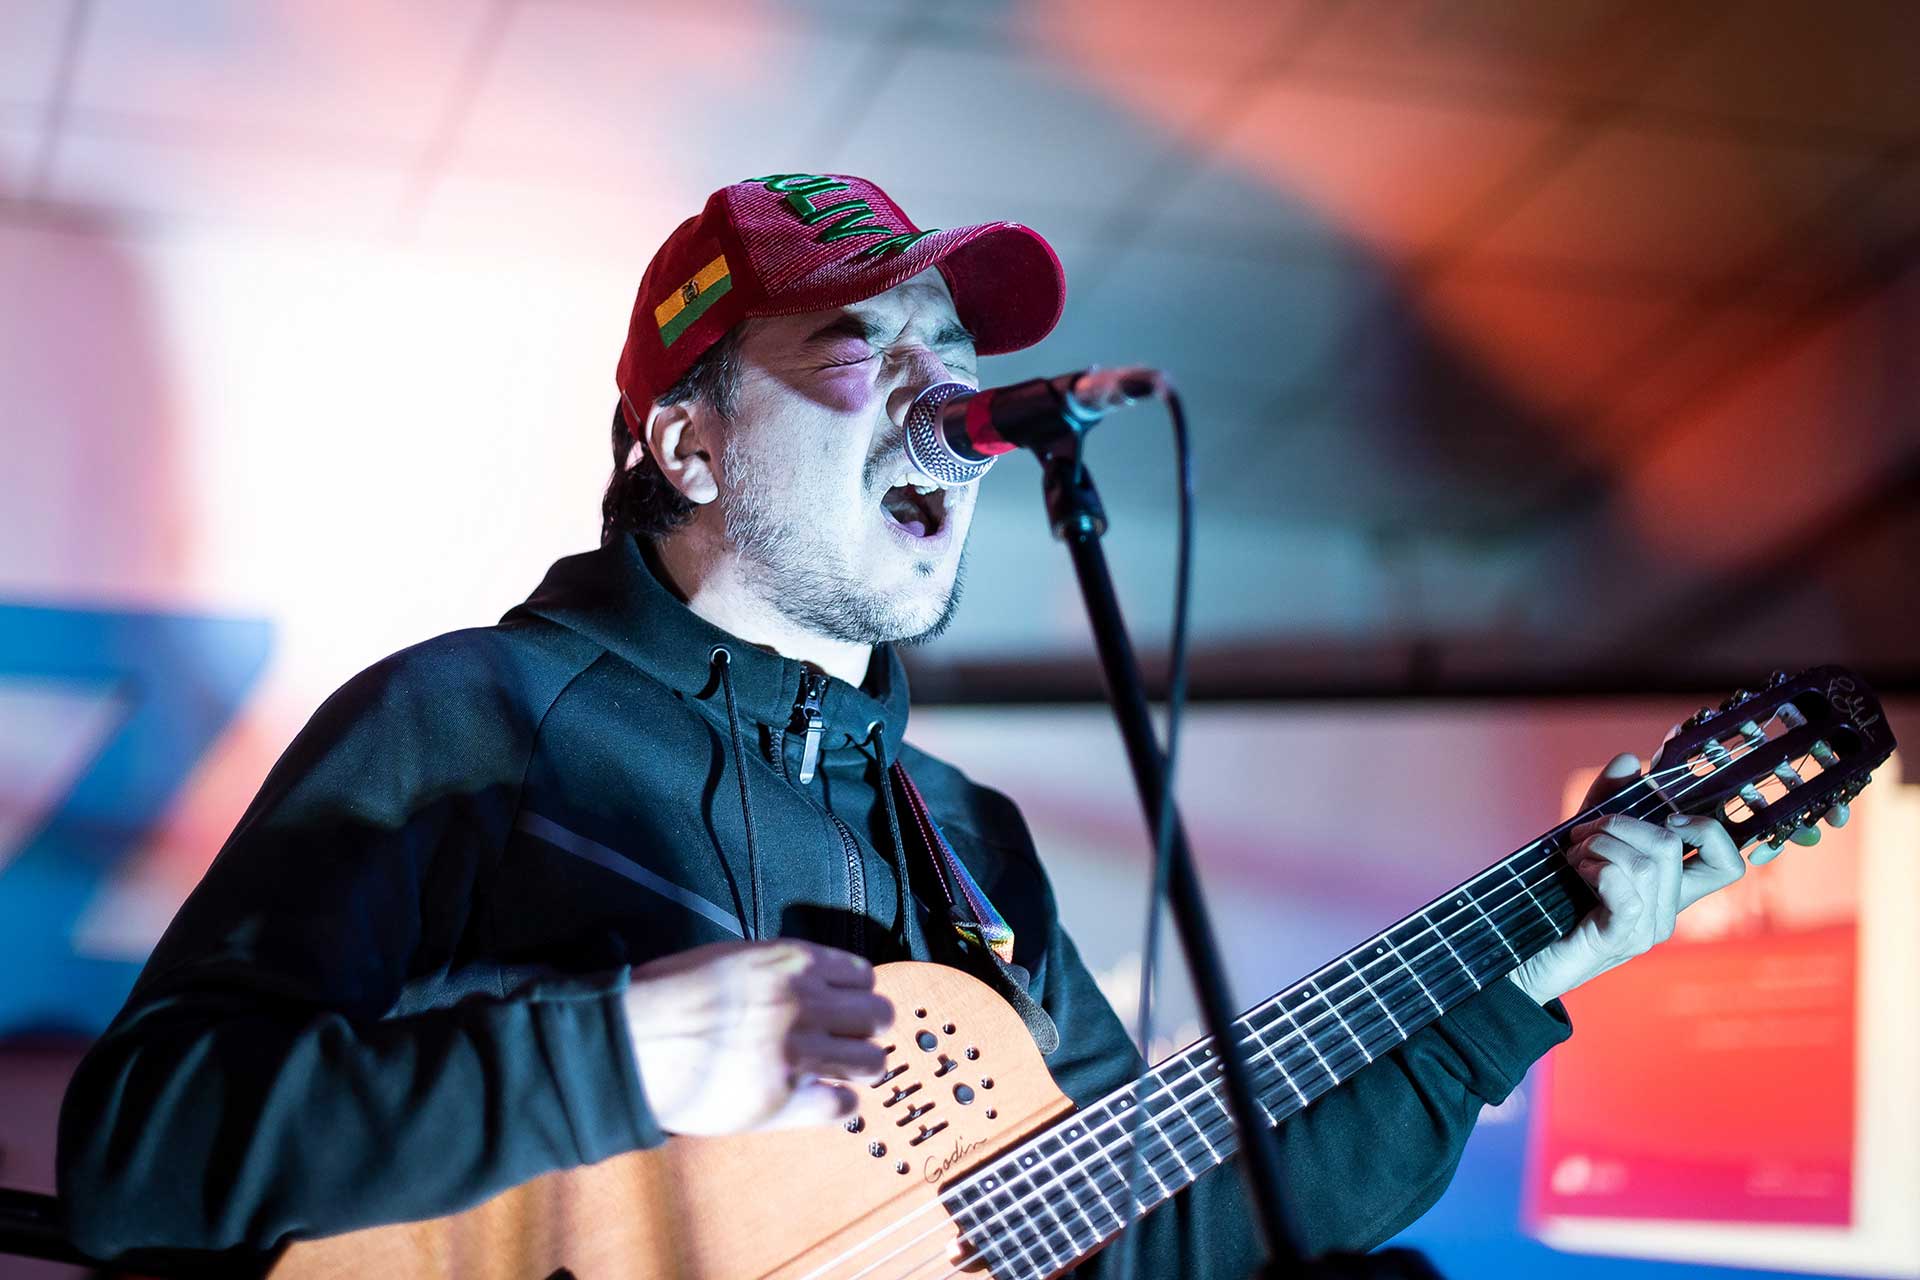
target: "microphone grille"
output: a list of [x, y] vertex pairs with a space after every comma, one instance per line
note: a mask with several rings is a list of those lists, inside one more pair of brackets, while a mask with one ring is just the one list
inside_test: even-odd
[[946, 486], [969, 484], [980, 479], [992, 465], [994, 458], [971, 461], [959, 455], [946, 440], [941, 430], [939, 409], [949, 400], [958, 395], [972, 393], [973, 389], [958, 382], [945, 382], [926, 387], [911, 403], [906, 416], [906, 450], [911, 467]]

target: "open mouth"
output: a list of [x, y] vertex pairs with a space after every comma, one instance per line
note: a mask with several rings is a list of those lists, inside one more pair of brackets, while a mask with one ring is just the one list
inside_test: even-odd
[[945, 489], [936, 488], [924, 493], [910, 485], [891, 486], [881, 498], [881, 507], [890, 523], [914, 538], [930, 539], [937, 536], [944, 527], [946, 516]]

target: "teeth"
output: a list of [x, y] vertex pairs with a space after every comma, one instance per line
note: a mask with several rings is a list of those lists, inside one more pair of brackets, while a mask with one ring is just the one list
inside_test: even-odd
[[936, 482], [929, 482], [924, 484], [916, 483], [912, 485], [913, 489], [918, 493], [925, 495], [938, 491], [943, 487]]

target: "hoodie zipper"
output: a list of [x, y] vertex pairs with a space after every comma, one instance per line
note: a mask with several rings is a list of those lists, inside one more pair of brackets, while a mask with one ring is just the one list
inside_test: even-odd
[[[816, 774], [824, 723], [821, 708], [827, 685], [825, 676], [812, 672], [804, 672], [790, 728], [805, 731], [799, 780], [802, 792], [812, 801], [812, 795], [804, 788]], [[829, 820], [840, 839], [846, 863], [850, 913], [849, 950], [864, 955], [864, 925], [866, 914], [866, 898], [862, 860], [858, 845], [847, 825], [826, 806], [814, 801]], [[784, 730], [778, 742], [771, 743], [775, 760], [782, 775], [787, 776]]]
[[793, 727], [803, 730], [805, 735], [799, 781], [803, 785], [810, 783], [815, 776], [824, 729], [822, 703], [826, 689], [826, 677], [813, 672], [803, 672], [799, 695], [794, 708]]

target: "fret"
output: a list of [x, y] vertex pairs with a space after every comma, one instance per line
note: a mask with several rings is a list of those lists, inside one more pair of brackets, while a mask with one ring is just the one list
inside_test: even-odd
[[1509, 859], [1501, 864], [1521, 890], [1524, 895], [1539, 911], [1548, 924], [1554, 929], [1557, 937], [1560, 928], [1552, 915], [1534, 894], [1532, 890], [1520, 876], [1513, 866], [1513, 861]]
[[[1292, 1010], [1288, 1009], [1284, 1002], [1285, 996], [1276, 997], [1276, 1005], [1293, 1027], [1295, 1035], [1302, 1040], [1329, 1079], [1332, 1085], [1337, 1086], [1342, 1078], [1332, 1067], [1320, 1049], [1315, 1039], [1308, 1034]], [[1311, 1000], [1312, 996], [1310, 991], [1305, 999]]]
[[1477, 914], [1479, 918], [1511, 956], [1517, 965], [1522, 958], [1504, 933], [1482, 906], [1477, 895], [1469, 889], [1464, 889], [1452, 899], [1459, 907], [1469, 909]]
[[1022, 1225], [1030, 1226], [1032, 1242], [1045, 1250], [1047, 1246], [1027, 1204], [1008, 1189], [1003, 1169], [1010, 1163], [1004, 1161], [983, 1177], [981, 1187], [993, 1226], [989, 1238], [995, 1251], [1003, 1251], [1009, 1247], [1018, 1250], [1025, 1265], [1036, 1266], [1042, 1275], [1058, 1267], [1058, 1260], [1053, 1258], [1049, 1249], [1046, 1261], [1036, 1258], [1023, 1237]]
[[[1303, 1110], [1311, 1101], [1287, 1070], [1264, 1031], [1254, 1025], [1250, 1019], [1244, 1019], [1235, 1026], [1244, 1026], [1250, 1039], [1254, 1041], [1279, 1073], [1282, 1081], [1293, 1092]], [[1267, 1107], [1271, 1121], [1273, 1107]]]
[[[1075, 1185], [1076, 1174], [1084, 1182], [1092, 1182], [1067, 1150], [1064, 1139], [1058, 1133], [1050, 1133], [1031, 1144], [1040, 1160], [1031, 1175], [1036, 1184], [1048, 1186], [1063, 1193], [1069, 1207], [1090, 1233], [1088, 1247], [1105, 1237], [1106, 1231], [1094, 1222], [1081, 1202], [1082, 1197]], [[1068, 1164], [1062, 1169], [1059, 1163], [1064, 1157]], [[1077, 1239], [1070, 1234], [1076, 1246], [1080, 1247]]]
[[[1349, 968], [1367, 993], [1385, 1014], [1400, 1039], [1404, 1040], [1407, 1033], [1391, 1009], [1380, 996], [1366, 974], [1364, 966], [1350, 956], [1347, 962]], [[1385, 947], [1378, 947], [1378, 954], [1384, 957]]]
[[[1153, 1082], [1157, 1077], [1150, 1077], [1150, 1087], [1145, 1098], [1138, 1101], [1148, 1127], [1181, 1171], [1180, 1186], [1186, 1185], [1192, 1181], [1195, 1175], [1193, 1170], [1187, 1163], [1160, 1123], [1158, 1117], [1173, 1106], [1172, 1102]], [[1150, 1161], [1158, 1158], [1150, 1148], [1143, 1147], [1143, 1155]]]
[[1426, 998], [1432, 1005], [1436, 1014], [1444, 1014], [1445, 1010], [1443, 1005], [1419, 974], [1392, 936], [1392, 929], [1383, 935], [1386, 947], [1390, 949], [1394, 957], [1415, 983]]
[[1073, 1250], [1069, 1257], [1076, 1256], [1085, 1247], [1089, 1247], [1100, 1238], [1095, 1231], [1084, 1246], [1076, 1239], [1071, 1228], [1055, 1206], [1055, 1199], [1045, 1188], [1053, 1182], [1053, 1171], [1034, 1148], [1036, 1144], [1030, 1144], [1015, 1157], [1016, 1166], [1028, 1185], [1029, 1193], [1025, 1198], [1030, 1205], [1037, 1201], [1040, 1208], [1064, 1237]]
[[1084, 1120], [1068, 1125], [1061, 1136], [1063, 1148], [1086, 1184], [1091, 1189], [1113, 1224], [1100, 1230], [1103, 1237], [1126, 1226], [1127, 1218], [1115, 1206], [1102, 1188], [1090, 1162], [1087, 1158], [1087, 1147], [1091, 1147], [1091, 1155], [1101, 1159], [1115, 1175], [1115, 1187], [1124, 1193], [1126, 1179], [1115, 1164], [1106, 1146], [1096, 1141], [1090, 1144], [1084, 1141], [1088, 1132], [1088, 1123], [1099, 1123], [1088, 1116]]
[[[1114, 1099], [1114, 1123], [1095, 1139], [1103, 1150], [1118, 1151], [1108, 1155], [1108, 1163], [1120, 1172], [1119, 1184], [1127, 1189], [1127, 1204], [1135, 1203], [1135, 1192], [1125, 1176], [1135, 1135], [1133, 1131], [1133, 1099], [1129, 1093]], [[1150, 1179], [1159, 1197], [1149, 1196], [1147, 1188], [1139, 1188], [1139, 1206], [1141, 1211], [1173, 1195], [1154, 1167], [1154, 1157], [1146, 1148], [1146, 1128], [1140, 1128], [1140, 1154], [1137, 1163]], [[1142, 1111], [1142, 1120], [1147, 1115]], [[1140, 1176], [1135, 1176], [1136, 1185]]]
[[[1217, 1155], [1188, 1108], [1204, 1091], [1204, 1084], [1191, 1073], [1192, 1069], [1186, 1054], [1164, 1063], [1158, 1074], [1169, 1083], [1149, 1105], [1150, 1114], [1157, 1120], [1175, 1113], [1206, 1147], [1212, 1163], [1218, 1163]], [[1191, 1181], [1194, 1171], [1184, 1151], [1176, 1144], [1175, 1153]], [[1154, 1102], [1165, 1104], [1156, 1110], [1153, 1106]]]
[[1446, 934], [1434, 924], [1428, 914], [1432, 906], [1421, 911], [1415, 918], [1425, 923], [1427, 931], [1432, 933], [1439, 941], [1447, 953], [1466, 975], [1476, 991], [1483, 989], [1480, 979], [1461, 957]]
[[1318, 991], [1311, 987], [1304, 988], [1301, 1003], [1296, 1005], [1295, 1014], [1297, 1023], [1299, 1009], [1316, 1000], [1329, 1011], [1348, 1036], [1360, 1050], [1366, 1062], [1370, 1064], [1374, 1059], [1374, 1055], [1363, 1041], [1354, 1032], [1340, 1008], [1338, 1003], [1326, 994], [1324, 982]]

